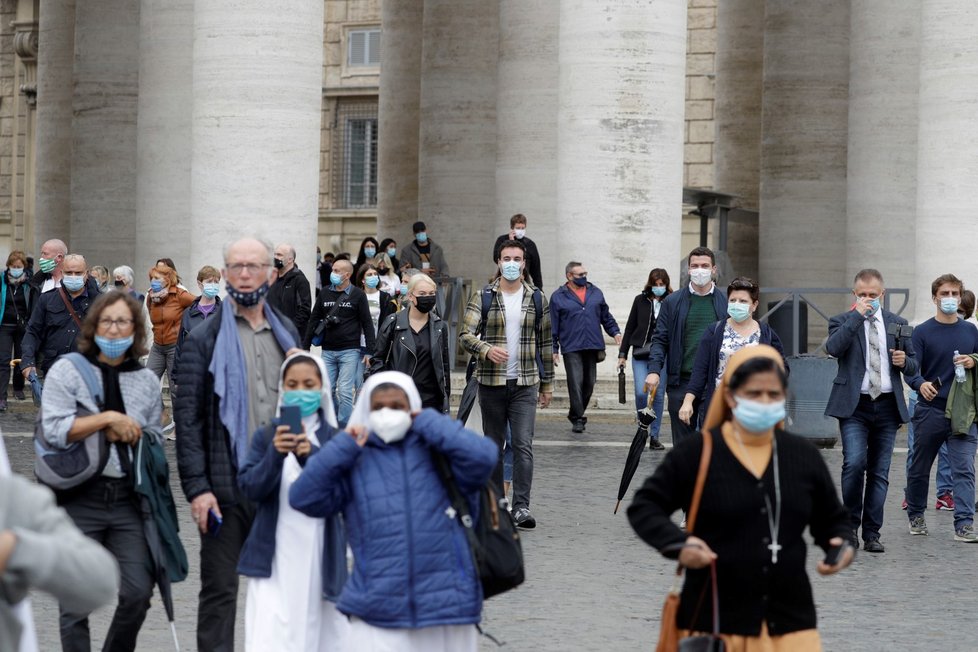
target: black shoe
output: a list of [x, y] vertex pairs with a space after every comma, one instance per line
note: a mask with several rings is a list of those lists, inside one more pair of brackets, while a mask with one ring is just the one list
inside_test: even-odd
[[860, 546], [859, 543], [859, 538], [857, 533], [854, 529], [848, 537], [847, 536], [847, 541], [854, 549], [858, 550]]
[[864, 542], [864, 551], [871, 553], [881, 553], [886, 552], [882, 543], [877, 539], [871, 539]]
[[532, 529], [536, 527], [536, 522], [527, 507], [522, 507], [517, 509], [513, 513], [513, 517], [518, 527], [526, 529]]
[[664, 445], [660, 442], [658, 438], [650, 438], [649, 443], [649, 450], [663, 450], [665, 449]]
[[25, 400], [25, 395], [23, 391], [19, 390], [15, 390], [13, 393], [13, 397], [17, 400]]
[[585, 426], [583, 420], [577, 420], [573, 422], [572, 431], [574, 433], [583, 433], [585, 430]]

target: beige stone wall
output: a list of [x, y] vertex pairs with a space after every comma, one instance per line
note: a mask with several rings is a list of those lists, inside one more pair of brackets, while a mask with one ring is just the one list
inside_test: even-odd
[[13, 41], [14, 29], [11, 23], [17, 18], [17, 0], [1, 0], [0, 5], [0, 249], [8, 252], [17, 246], [14, 242], [15, 208], [17, 204], [13, 195], [17, 187], [21, 187], [24, 172], [22, 150], [19, 157], [14, 151], [15, 143], [23, 137], [23, 121], [18, 119], [18, 115], [27, 110], [16, 83], [16, 67], [18, 63], [14, 52]]

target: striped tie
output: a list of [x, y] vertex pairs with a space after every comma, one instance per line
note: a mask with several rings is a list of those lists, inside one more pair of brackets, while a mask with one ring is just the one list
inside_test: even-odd
[[882, 392], [880, 341], [875, 318], [868, 321], [869, 364], [869, 394], [872, 399], [877, 399]]

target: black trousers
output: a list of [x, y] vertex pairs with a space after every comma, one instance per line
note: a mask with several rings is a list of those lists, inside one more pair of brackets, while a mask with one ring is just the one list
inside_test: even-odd
[[591, 399], [596, 381], [597, 350], [583, 350], [582, 351], [568, 352], [563, 353], [570, 405], [568, 419], [573, 423], [579, 420], [586, 422], [585, 412]]
[[670, 415], [672, 434], [672, 441], [674, 446], [684, 439], [697, 433], [699, 429], [698, 421], [701, 401], [697, 398], [693, 404], [693, 415], [690, 426], [684, 423], [679, 419], [679, 411], [682, 405], [690, 377], [681, 377], [678, 384], [668, 386], [668, 411]]
[[249, 502], [244, 502], [231, 506], [220, 506], [223, 522], [217, 537], [206, 534], [201, 535], [201, 586], [199, 594], [197, 632], [197, 647], [199, 652], [235, 652], [234, 639], [239, 580], [237, 568], [241, 549], [250, 531], [255, 514], [255, 507]]
[[[116, 559], [120, 567], [121, 583], [117, 606], [102, 649], [107, 652], [128, 652], [136, 649], [137, 637], [149, 607], [154, 585], [151, 560], [144, 533], [144, 527], [136, 496], [127, 479], [114, 480], [104, 477], [61, 505], [80, 530], [86, 535], [102, 544]], [[69, 613], [62, 609], [60, 613], [60, 632], [63, 651], [68, 652], [89, 652], [91, 648], [88, 615]]]
[[[6, 400], [8, 384], [11, 378], [10, 360], [21, 358], [21, 345], [25, 332], [25, 328], [12, 325], [5, 325], [0, 328], [0, 399]], [[25, 381], [21, 372], [19, 363], [13, 370], [13, 391], [24, 391]]]

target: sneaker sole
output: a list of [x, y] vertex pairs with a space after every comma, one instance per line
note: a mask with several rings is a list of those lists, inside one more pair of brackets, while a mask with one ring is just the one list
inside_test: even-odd
[[517, 523], [517, 527], [523, 529], [535, 529], [536, 525], [535, 521], [531, 522], [529, 522]]
[[928, 531], [916, 531], [910, 530], [910, 534], [914, 536], [924, 536], [928, 535]]
[[954, 511], [954, 507], [942, 506], [938, 506], [934, 509], [937, 511]]

